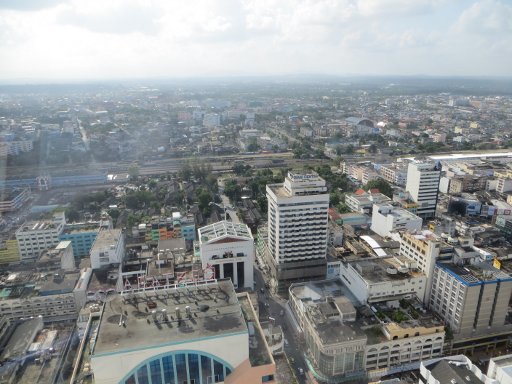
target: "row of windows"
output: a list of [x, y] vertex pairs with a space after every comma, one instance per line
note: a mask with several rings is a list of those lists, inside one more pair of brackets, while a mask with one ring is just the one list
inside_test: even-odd
[[202, 383], [206, 384], [223, 382], [226, 376], [231, 373], [231, 369], [215, 359], [198, 353], [192, 353], [178, 353], [167, 355], [157, 359], [152, 360], [138, 367], [136, 371], [123, 380], [122, 383], [127, 384], [167, 384], [197, 384]]

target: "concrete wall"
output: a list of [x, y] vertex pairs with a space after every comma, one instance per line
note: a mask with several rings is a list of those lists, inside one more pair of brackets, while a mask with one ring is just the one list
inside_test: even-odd
[[119, 383], [127, 375], [140, 364], [156, 356], [175, 351], [188, 351], [205, 352], [209, 354], [225, 361], [234, 368], [239, 366], [245, 362], [248, 358], [248, 353], [249, 349], [247, 332], [223, 337], [213, 338], [173, 344], [147, 349], [135, 349], [122, 353], [99, 355], [93, 355], [91, 358], [91, 363], [96, 383], [109, 384]]

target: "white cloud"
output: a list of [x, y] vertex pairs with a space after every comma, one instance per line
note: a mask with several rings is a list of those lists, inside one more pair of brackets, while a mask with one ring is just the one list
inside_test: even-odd
[[359, 11], [364, 15], [369, 16], [378, 16], [403, 15], [430, 13], [444, 1], [440, 0], [359, 0], [357, 3]]
[[[41, 78], [104, 78], [109, 77], [178, 76], [242, 74], [327, 73], [336, 74], [356, 73], [387, 74], [512, 74], [511, 33], [512, 14], [511, 6], [504, 2], [487, 0], [235, 0], [199, 0], [172, 2], [164, 0], [72, 0], [64, 3], [30, 11], [0, 10], [0, 57], [9, 59], [0, 61], [0, 74], [6, 78], [24, 77]], [[438, 18], [446, 10], [450, 18], [441, 23]], [[500, 51], [510, 53], [498, 63], [497, 56]], [[478, 56], [474, 55], [475, 45], [479, 50]]]
[[456, 30], [462, 33], [477, 34], [500, 34], [504, 38], [509, 37], [506, 35], [512, 33], [512, 4], [499, 1], [487, 0], [477, 2], [472, 5], [461, 14], [455, 26]]

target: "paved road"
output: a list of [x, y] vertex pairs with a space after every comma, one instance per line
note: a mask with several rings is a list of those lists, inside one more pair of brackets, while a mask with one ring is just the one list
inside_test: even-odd
[[[284, 348], [286, 357], [290, 363], [291, 368], [293, 372], [295, 382], [302, 384], [306, 384], [306, 377], [299, 374], [299, 367], [306, 371], [306, 367], [303, 356], [304, 344], [301, 334], [298, 334], [289, 317], [291, 315], [286, 311], [287, 301], [278, 296], [271, 295], [270, 291], [265, 288], [265, 276], [259, 268], [255, 268], [255, 289], [258, 293], [258, 297], [260, 320], [265, 321], [270, 317], [275, 318], [275, 324], [282, 327], [285, 339], [285, 346]], [[260, 292], [263, 287], [264, 293]]]
[[229, 199], [226, 195], [222, 194], [221, 193], [222, 204], [225, 208], [225, 210], [226, 214], [233, 223], [240, 223], [240, 219], [237, 215], [237, 211], [231, 207]]

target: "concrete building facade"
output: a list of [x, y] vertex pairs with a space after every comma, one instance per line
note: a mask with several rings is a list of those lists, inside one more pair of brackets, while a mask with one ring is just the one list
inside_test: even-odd
[[412, 234], [407, 232], [402, 234], [400, 244], [400, 255], [407, 257], [416, 263], [417, 268], [425, 274], [426, 280], [425, 294], [423, 297], [419, 297], [425, 304], [429, 304], [429, 299], [432, 286], [432, 279], [434, 267], [441, 250], [441, 243], [439, 238], [429, 231], [422, 231]]
[[[115, 298], [109, 306], [104, 306], [95, 346], [91, 353], [91, 365], [96, 382], [132, 384], [144, 382], [161, 383], [224, 383], [228, 384], [241, 383], [253, 384], [260, 383], [275, 383], [275, 363], [271, 355], [248, 296], [238, 297], [230, 280], [214, 281], [186, 286], [163, 287], [155, 291], [151, 290], [135, 293], [125, 292], [125, 296]], [[131, 315], [135, 301], [141, 306], [151, 306], [150, 315], [142, 317]], [[168, 305], [157, 300], [154, 295], [167, 295], [173, 298]], [[186, 296], [192, 300], [183, 300]], [[129, 316], [123, 315], [125, 310]]]
[[408, 164], [406, 189], [410, 194], [413, 200], [418, 204], [417, 211], [417, 215], [423, 218], [427, 218], [434, 217], [436, 210], [440, 177], [440, 169], [433, 161], [419, 161], [415, 160]]
[[250, 230], [247, 225], [225, 221], [221, 221], [198, 229], [201, 261], [203, 270], [207, 270], [207, 268], [214, 268], [215, 273], [214, 278], [230, 278], [236, 288], [254, 288], [253, 274], [255, 250], [253, 237]]
[[[408, 317], [397, 324], [383, 313], [392, 313], [396, 309], [389, 309], [386, 305], [374, 304], [373, 309], [366, 305], [361, 305], [344, 284], [338, 279], [313, 282], [292, 284], [289, 291], [289, 303], [293, 313], [304, 335], [306, 362], [311, 373], [319, 382], [336, 383], [355, 380], [374, 379], [408, 369], [417, 369], [422, 359], [442, 356], [445, 333], [443, 323], [428, 313], [424, 313], [418, 320]], [[373, 310], [379, 313], [383, 320], [379, 320]]]
[[16, 232], [16, 239], [18, 243], [21, 261], [28, 261], [38, 258], [41, 252], [59, 244], [59, 237], [63, 230], [65, 225], [65, 218], [64, 213], [61, 213], [54, 215], [53, 220], [37, 221], [28, 222], [22, 225]]
[[386, 204], [378, 205], [376, 204], [373, 206], [371, 230], [383, 237], [388, 236], [391, 232], [404, 231], [408, 231], [412, 232], [421, 230], [423, 220], [416, 215], [405, 209], [392, 206], [393, 205]]
[[423, 272], [417, 272], [416, 263], [404, 257], [387, 257], [376, 259], [344, 263], [340, 264], [340, 277], [347, 285], [351, 292], [358, 300], [362, 304], [367, 304], [392, 300], [398, 300], [402, 298], [410, 298], [414, 297], [423, 298], [425, 293], [426, 277]]
[[30, 188], [22, 188], [10, 191], [0, 190], [0, 212], [14, 212], [21, 208], [30, 198]]
[[268, 258], [274, 284], [278, 290], [286, 289], [290, 282], [306, 279], [325, 277], [326, 259], [328, 236], [328, 219], [329, 197], [325, 181], [315, 173], [311, 174], [300, 174], [289, 172], [283, 184], [267, 184], [268, 214]]
[[457, 337], [469, 337], [482, 334], [502, 331], [506, 329], [512, 329], [511, 324], [505, 325], [508, 312], [508, 305], [512, 291], [512, 276], [493, 267], [486, 263], [474, 263], [461, 266], [450, 263], [437, 262], [435, 267], [433, 276], [432, 293], [430, 299], [430, 308], [439, 314], [446, 322]]
[[112, 264], [117, 264], [122, 263], [125, 253], [125, 244], [124, 235], [120, 229], [112, 229], [108, 230], [100, 230], [91, 248], [90, 254], [91, 268], [96, 269]]

